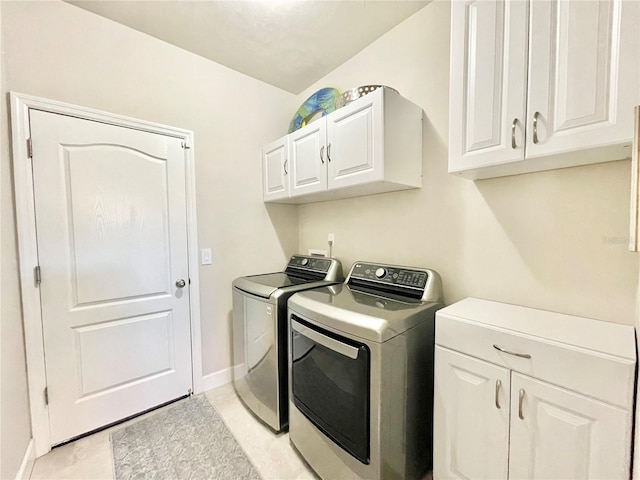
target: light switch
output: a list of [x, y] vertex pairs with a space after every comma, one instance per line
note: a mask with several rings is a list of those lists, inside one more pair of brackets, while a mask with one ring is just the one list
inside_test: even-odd
[[201, 265], [211, 265], [212, 263], [212, 250], [209, 248], [204, 248], [202, 249], [201, 250]]

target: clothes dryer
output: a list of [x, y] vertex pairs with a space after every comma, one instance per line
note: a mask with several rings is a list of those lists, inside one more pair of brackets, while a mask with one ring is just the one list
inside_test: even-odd
[[433, 374], [435, 312], [443, 306], [442, 284], [439, 275], [431, 269], [355, 262], [344, 284], [297, 293], [289, 299], [290, 341], [289, 371], [290, 375], [290, 441], [321, 478], [417, 479], [432, 468]]

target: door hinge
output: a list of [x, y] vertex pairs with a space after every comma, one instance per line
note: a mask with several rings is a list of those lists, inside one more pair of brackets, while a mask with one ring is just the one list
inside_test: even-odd
[[41, 269], [39, 265], [35, 267], [34, 268], [34, 275], [36, 284], [39, 285], [41, 284]]
[[191, 147], [186, 141], [182, 141], [181, 143], [181, 147], [184, 149], [190, 149]]
[[29, 138], [27, 140], [27, 150], [28, 158], [32, 159], [33, 157], [33, 149], [32, 140], [33, 139]]
[[48, 391], [48, 387], [45, 387], [44, 391], [44, 395], [45, 405], [49, 406], [49, 398]]

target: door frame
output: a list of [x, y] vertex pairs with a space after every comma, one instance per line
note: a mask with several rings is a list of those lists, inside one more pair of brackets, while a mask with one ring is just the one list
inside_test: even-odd
[[29, 109], [39, 110], [177, 138], [182, 140], [185, 154], [188, 251], [188, 261], [190, 284], [190, 314], [192, 379], [193, 393], [203, 392], [201, 341], [200, 300], [195, 183], [194, 133], [190, 131], [84, 107], [10, 91], [12, 140], [12, 156], [21, 292], [32, 436], [34, 441], [36, 458], [51, 451], [48, 407], [45, 400], [46, 376], [41, 304], [39, 287], [35, 280], [34, 269], [38, 262], [32, 164], [30, 160], [27, 143], [30, 136]]

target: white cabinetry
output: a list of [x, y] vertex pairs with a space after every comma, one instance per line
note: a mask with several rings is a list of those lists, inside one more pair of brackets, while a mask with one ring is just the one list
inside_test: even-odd
[[635, 335], [632, 327], [469, 298], [437, 312], [436, 335], [434, 406], [434, 479], [440, 479], [629, 479], [635, 372]]
[[640, 18], [640, 2], [616, 0], [570, 1], [529, 0], [520, 2], [463, 0], [452, 4], [449, 171], [474, 179], [492, 177], [628, 158], [633, 131], [633, 107], [640, 102], [639, 75], [640, 38], [637, 28]]
[[628, 479], [630, 471], [630, 436], [631, 420], [629, 411], [514, 372], [511, 384], [511, 421], [509, 479]]
[[[384, 102], [383, 91], [380, 89], [362, 98], [357, 102], [337, 111], [326, 119], [328, 143], [328, 188], [337, 189], [385, 180], [385, 173], [387, 180], [415, 187], [421, 186], [421, 137], [422, 133], [421, 110], [390, 91], [390, 96], [395, 99]], [[392, 136], [404, 128], [412, 129], [407, 138], [409, 149], [420, 146], [420, 151], [407, 150], [406, 146]], [[406, 161], [420, 157], [418, 168], [411, 169], [412, 164]], [[402, 170], [394, 169], [394, 163], [399, 163]], [[391, 144], [385, 152], [385, 139]], [[384, 117], [388, 121], [383, 123]]]
[[280, 203], [303, 203], [422, 187], [422, 109], [393, 91], [386, 89], [378, 89], [288, 135], [290, 158], [289, 195], [275, 198], [264, 195], [265, 201], [276, 201]]
[[435, 446], [434, 457], [436, 478], [447, 479], [498, 480], [507, 478], [508, 464], [510, 370], [437, 346], [435, 352], [435, 372], [434, 435]]
[[325, 119], [322, 118], [294, 132], [289, 135], [289, 143], [291, 155], [291, 197], [325, 191], [327, 189], [326, 146], [327, 131]]
[[263, 148], [263, 193], [264, 201], [272, 201], [284, 198], [288, 198], [289, 194], [288, 146], [288, 138], [285, 136], [271, 143]]

